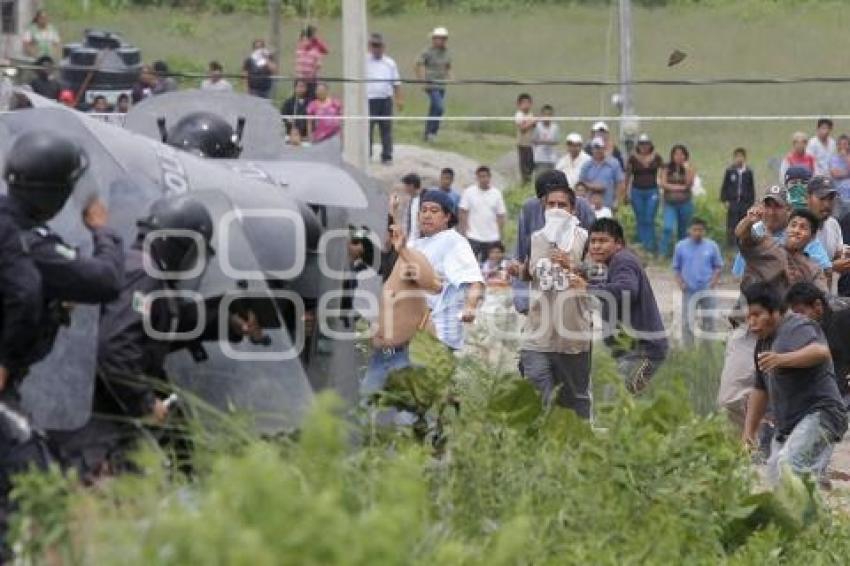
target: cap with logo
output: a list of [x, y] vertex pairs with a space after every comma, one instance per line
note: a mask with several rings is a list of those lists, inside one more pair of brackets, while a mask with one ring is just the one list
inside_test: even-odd
[[594, 148], [605, 148], [605, 140], [599, 137], [595, 137], [591, 142], [591, 147]]
[[652, 144], [651, 138], [650, 138], [648, 134], [645, 133], [641, 133], [637, 140], [638, 145], [639, 144]]
[[583, 142], [583, 138], [578, 132], [572, 132], [566, 136], [566, 144], [572, 144], [581, 145]]
[[435, 27], [431, 33], [431, 37], [440, 37], [447, 38], [449, 34], [448, 33], [447, 29], [444, 27]]
[[382, 34], [378, 33], [372, 33], [371, 35], [370, 33], [369, 43], [370, 45], [374, 45], [378, 46], [380, 45], [384, 45], [384, 42]]
[[784, 187], [777, 185], [773, 185], [766, 190], [764, 195], [761, 201], [766, 203], [768, 200], [772, 200], [784, 206], [788, 204], [788, 196], [787, 191]]
[[609, 132], [609, 128], [607, 124], [603, 121], [599, 121], [594, 124], [592, 128], [593, 133], [594, 132]]

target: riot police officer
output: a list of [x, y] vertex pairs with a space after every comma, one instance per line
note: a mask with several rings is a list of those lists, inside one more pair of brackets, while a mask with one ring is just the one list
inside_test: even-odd
[[[59, 448], [63, 460], [71, 462], [83, 476], [117, 472], [127, 467], [125, 453], [142, 431], [136, 418], [147, 417], [160, 425], [170, 412], [166, 398], [167, 382], [164, 366], [166, 355], [180, 348], [199, 348], [201, 341], [218, 339], [219, 301], [199, 302], [176, 294], [176, 278], [190, 271], [202, 273], [207, 258], [212, 254], [213, 221], [207, 209], [190, 195], [159, 199], [152, 206], [149, 215], [138, 222], [139, 230], [137, 239], [126, 254], [124, 283], [119, 298], [103, 307], [99, 327], [98, 366], [92, 409], [92, 418], [73, 440]], [[262, 332], [252, 311], [230, 314], [228, 340], [237, 341], [246, 336], [256, 341], [262, 339]], [[185, 334], [197, 328], [199, 321], [204, 326], [189, 340]]]
[[166, 134], [164, 120], [160, 120], [159, 125], [162, 137], [162, 141], [176, 148], [192, 153], [201, 157], [216, 159], [237, 159], [241, 153], [241, 131], [244, 126], [244, 118], [240, 118], [236, 130], [221, 117], [209, 112], [195, 112], [182, 117]]
[[[27, 344], [21, 344], [13, 364], [6, 359], [0, 381], [1, 412], [0, 427], [0, 536], [5, 534], [5, 516], [11, 476], [32, 466], [45, 467], [49, 461], [48, 449], [40, 437], [29, 430], [26, 421], [12, 409], [19, 401], [18, 388], [30, 366], [45, 357], [51, 350], [61, 324], [69, 322], [68, 302], [97, 304], [114, 299], [120, 290], [123, 266], [123, 252], [121, 238], [106, 226], [108, 215], [103, 204], [96, 200], [85, 209], [83, 221], [94, 237], [93, 257], [83, 257], [45, 224], [61, 211], [88, 165], [84, 150], [73, 140], [49, 131], [34, 130], [18, 136], [8, 152], [3, 176], [8, 188], [8, 196], [3, 203], [3, 219], [8, 224], [4, 230], [12, 236], [18, 235], [20, 245], [4, 240], [4, 246], [11, 246], [14, 254], [8, 257], [16, 258], [21, 271], [7, 275], [17, 287], [31, 286], [27, 301], [33, 301], [32, 292], [38, 291], [40, 305], [31, 309], [28, 320], [20, 319], [19, 328], [9, 329], [27, 337]], [[29, 261], [21, 260], [17, 252], [25, 255]], [[0, 540], [0, 553], [6, 550]], [[4, 304], [6, 289], [10, 287], [4, 284]], [[4, 327], [4, 341], [8, 338]]]

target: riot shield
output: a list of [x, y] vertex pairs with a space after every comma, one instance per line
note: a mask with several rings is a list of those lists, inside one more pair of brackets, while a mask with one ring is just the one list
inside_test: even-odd
[[[231, 196], [219, 191], [200, 191], [192, 195], [206, 206], [216, 221], [212, 256], [208, 257], [204, 272], [199, 280], [188, 279], [181, 284], [181, 291], [200, 294], [206, 300], [221, 298], [219, 306], [220, 339], [202, 342], [203, 352], [178, 351], [168, 357], [166, 368], [170, 377], [177, 385], [223, 411], [232, 409], [251, 416], [258, 430], [265, 433], [273, 433], [297, 427], [313, 396], [299, 357], [304, 331], [301, 321], [304, 309], [300, 295], [285, 288], [272, 289], [266, 278], [267, 273], [299, 268], [300, 260], [293, 254], [287, 257], [278, 254], [274, 259], [285, 263], [262, 264], [255, 253], [258, 235], [273, 227], [265, 222], [269, 217], [254, 217], [249, 209], [240, 209], [234, 206]], [[241, 303], [248, 305], [263, 326], [264, 342], [257, 345], [246, 339], [234, 344], [226, 339], [227, 318]], [[281, 225], [288, 223], [292, 240], [266, 242], [267, 246], [296, 246], [304, 239], [300, 218], [284, 206], [277, 209], [284, 212], [276, 218], [276, 234], [281, 234]]]

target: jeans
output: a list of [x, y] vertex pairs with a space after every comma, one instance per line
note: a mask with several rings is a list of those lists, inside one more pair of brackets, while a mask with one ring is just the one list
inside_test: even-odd
[[659, 250], [659, 254], [669, 257], [671, 254], [671, 244], [676, 243], [672, 240], [675, 228], [676, 232], [676, 241], [680, 241], [686, 237], [690, 221], [692, 217], [694, 209], [693, 201], [690, 200], [686, 202], [677, 204], [665, 203], [663, 214], [663, 228], [661, 241]]
[[820, 424], [820, 412], [813, 412], [800, 420], [788, 436], [781, 441], [775, 436], [772, 444], [771, 455], [768, 461], [767, 472], [769, 482], [774, 485], [779, 481], [782, 468], [787, 465], [796, 475], [810, 473], [814, 475], [816, 480], [825, 480], [827, 468], [832, 451], [832, 443], [827, 432]]
[[655, 253], [657, 244], [656, 240], [655, 219], [658, 211], [659, 201], [659, 194], [657, 186], [650, 188], [633, 188], [630, 194], [630, 198], [636, 219], [637, 240], [647, 252]]
[[393, 348], [379, 348], [374, 350], [369, 362], [366, 375], [360, 387], [360, 393], [362, 397], [369, 397], [381, 391], [386, 385], [388, 377], [392, 371], [411, 366], [407, 345]]
[[699, 291], [684, 290], [682, 294], [682, 344], [688, 346], [694, 344], [694, 329], [698, 329], [703, 332], [711, 332], [714, 330], [713, 317], [704, 313], [700, 315], [699, 311], [713, 311], [716, 307], [716, 300], [714, 296], [703, 295], [694, 303], [693, 298]]
[[387, 162], [392, 160], [392, 120], [387, 120], [373, 119], [383, 117], [391, 117], [393, 114], [393, 99], [390, 97], [385, 98], [369, 99], [369, 112], [370, 116], [369, 131], [369, 152], [371, 157], [372, 151], [374, 130], [377, 125], [381, 139], [382, 148], [381, 157], [381, 162]]
[[445, 89], [441, 88], [432, 88], [425, 91], [429, 99], [429, 105], [428, 116], [431, 118], [437, 118], [426, 121], [425, 136], [433, 136], [437, 134], [440, 126], [440, 122], [439, 118], [443, 116], [445, 109]]
[[547, 407], [554, 402], [560, 406], [574, 411], [582, 418], [589, 419], [591, 411], [590, 372], [590, 351], [577, 354], [569, 354], [553, 352], [541, 352], [522, 350], [520, 356], [523, 374], [541, 394], [543, 402]]

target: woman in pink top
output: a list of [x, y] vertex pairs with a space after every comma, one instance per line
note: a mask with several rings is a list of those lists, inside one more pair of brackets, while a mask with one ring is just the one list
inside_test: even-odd
[[320, 142], [338, 134], [341, 128], [341, 122], [342, 106], [340, 101], [330, 96], [328, 90], [326, 83], [318, 83], [316, 93], [316, 99], [311, 102], [307, 108], [307, 114], [311, 116], [315, 116], [315, 119], [311, 120], [309, 126], [313, 142]]

